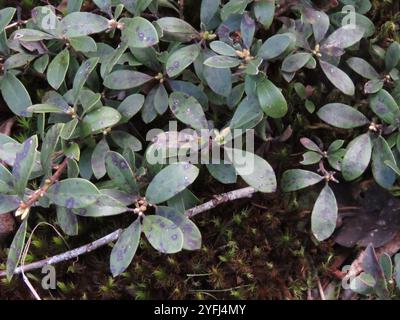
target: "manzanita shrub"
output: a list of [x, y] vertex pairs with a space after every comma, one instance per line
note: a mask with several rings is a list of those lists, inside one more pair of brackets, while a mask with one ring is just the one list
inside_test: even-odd
[[[339, 209], [330, 184], [359, 179], [370, 168], [377, 183], [388, 190], [393, 187], [400, 172], [400, 83], [399, 79], [400, 45], [393, 38], [387, 46], [378, 46], [373, 23], [366, 15], [371, 8], [370, 1], [342, 0], [339, 5], [324, 11], [308, 0], [294, 1], [285, 9], [273, 0], [201, 0], [196, 5], [200, 10], [199, 22], [183, 17], [175, 2], [164, 0], [93, 0], [97, 8], [88, 13], [81, 10], [82, 1], [70, 1], [63, 12], [50, 5], [34, 7], [28, 20], [15, 22], [16, 8], [0, 9], [1, 94], [9, 109], [19, 117], [33, 118], [38, 132], [21, 143], [6, 135], [0, 135], [0, 214], [13, 211], [23, 219], [9, 250], [7, 273], [11, 278], [20, 259], [24, 245], [29, 218], [39, 208], [53, 208], [61, 228], [68, 236], [78, 235], [78, 217], [103, 217], [126, 213], [132, 215], [132, 222], [121, 234], [111, 253], [110, 268], [114, 277], [126, 269], [136, 253], [142, 234], [156, 250], [166, 253], [200, 249], [201, 232], [184, 211], [200, 203], [190, 187], [202, 171], [223, 184], [235, 184], [239, 176], [256, 191], [272, 194], [278, 188], [274, 170], [264, 158], [254, 154], [244, 142], [233, 147], [231, 142], [253, 129], [258, 139], [288, 141], [297, 113], [305, 112], [313, 121], [341, 129], [343, 139], [324, 141], [310, 137], [301, 137], [300, 142], [306, 150], [302, 164], [310, 169], [288, 169], [279, 180], [283, 192], [293, 192], [319, 183], [323, 186], [311, 213], [312, 234], [321, 241], [330, 237], [335, 229]], [[210, 141], [229, 156], [230, 162], [195, 163], [191, 157], [177, 161], [162, 152], [174, 148], [181, 156], [193, 150], [204, 155], [211, 152]], [[304, 72], [311, 77], [320, 77], [329, 90], [337, 91], [337, 102], [316, 106]], [[46, 81], [46, 87], [32, 91], [26, 75], [31, 80], [36, 76]], [[134, 135], [126, 129], [138, 121], [147, 124]], [[152, 140], [143, 144], [143, 137], [152, 129], [167, 129], [152, 135]], [[176, 120], [181, 131], [166, 128], [169, 120]], [[166, 161], [154, 164], [154, 157]]]

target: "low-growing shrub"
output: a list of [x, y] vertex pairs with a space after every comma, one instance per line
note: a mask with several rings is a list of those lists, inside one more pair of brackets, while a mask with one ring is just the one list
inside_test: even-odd
[[[16, 17], [16, 8], [8, 7], [0, 10], [0, 47], [2, 73], [0, 79], [1, 94], [10, 111], [22, 119], [30, 119], [36, 132], [17, 141], [8, 135], [0, 134], [0, 215], [12, 211], [23, 220], [8, 251], [7, 276], [12, 276], [23, 254], [29, 218], [41, 208], [54, 208], [60, 228], [69, 236], [78, 235], [78, 217], [102, 217], [126, 214], [131, 216], [131, 224], [116, 236], [110, 259], [111, 273], [116, 277], [127, 268], [136, 253], [142, 233], [154, 249], [164, 253], [200, 249], [201, 233], [190, 217], [196, 214], [189, 210], [200, 203], [191, 186], [201, 174], [210, 176], [221, 184], [236, 184], [239, 176], [249, 187], [238, 191], [237, 197], [249, 196], [255, 192], [274, 193], [279, 188], [285, 192], [293, 192], [320, 183], [322, 189], [312, 209], [311, 230], [318, 241], [329, 239], [335, 230], [338, 216], [338, 205], [330, 184], [367, 178], [370, 167], [374, 180], [385, 189], [393, 188], [400, 173], [400, 83], [399, 79], [400, 51], [398, 28], [394, 23], [378, 31], [367, 15], [372, 6], [369, 0], [322, 1], [229, 0], [175, 1], [167, 0], [93, 0], [94, 4], [82, 7], [82, 1], [68, 1], [67, 7], [36, 6], [27, 20]], [[282, 157], [297, 149], [298, 141], [306, 150], [300, 163], [309, 169], [299, 169], [295, 161], [286, 161], [283, 168], [275, 156], [271, 166], [259, 145], [277, 144]]]

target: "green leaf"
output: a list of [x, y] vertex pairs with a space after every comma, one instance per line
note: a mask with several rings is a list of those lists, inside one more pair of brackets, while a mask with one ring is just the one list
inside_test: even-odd
[[76, 37], [69, 39], [69, 42], [74, 49], [76, 51], [85, 53], [92, 52], [96, 52], [97, 50], [97, 45], [95, 41], [91, 37], [87, 36], [83, 36], [79, 37]]
[[355, 128], [363, 126], [369, 123], [369, 120], [360, 112], [354, 108], [350, 106], [344, 104], [338, 103], [331, 103], [324, 106], [318, 110], [317, 114], [320, 119], [333, 126], [346, 129]]
[[204, 61], [204, 64], [207, 66], [217, 68], [232, 68], [237, 66], [241, 64], [241, 60], [239, 59], [227, 56], [220, 56], [216, 55], [209, 58]]
[[265, 29], [269, 29], [273, 21], [275, 12], [275, 1], [267, 0], [260, 0], [256, 2], [254, 2], [253, 10], [254, 14], [254, 15], [257, 21], [258, 21], [262, 24]]
[[282, 118], [286, 114], [288, 109], [286, 99], [278, 88], [269, 80], [264, 77], [257, 81], [257, 94], [261, 109], [263, 110], [265, 114], [273, 118]]
[[64, 142], [64, 140], [62, 144], [63, 146], [62, 150], [66, 157], [70, 158], [68, 159], [73, 159], [79, 161], [80, 157], [80, 152], [81, 152], [78, 144], [74, 142]]
[[83, 62], [77, 71], [73, 82], [73, 95], [75, 99], [75, 103], [79, 98], [79, 95], [84, 85], [95, 68], [98, 62], [99, 62], [99, 57], [94, 57], [96, 58], [91, 58]]
[[[356, 26], [364, 31], [363, 38], [367, 38], [373, 36], [375, 32], [375, 27], [374, 22], [370, 20], [367, 16], [360, 14], [356, 12], [355, 14], [351, 12], [352, 16], [351, 20], [353, 20], [351, 23], [354, 21], [355, 25]], [[332, 23], [333, 24], [338, 27], [342, 26], [343, 22], [347, 20], [348, 21], [349, 15], [349, 11], [344, 10], [331, 14], [330, 15], [330, 19]], [[360, 3], [360, 0], [356, 0], [359, 1]]]
[[372, 144], [368, 132], [357, 137], [349, 143], [348, 147], [343, 159], [342, 164], [342, 172], [343, 176], [346, 181], [351, 181], [356, 179], [362, 175], [367, 168], [369, 164], [371, 158], [372, 148]]
[[393, 276], [393, 267], [390, 254], [384, 253], [379, 257], [379, 264], [381, 267], [387, 281], [391, 281]]
[[66, 140], [70, 139], [73, 134], [74, 133], [79, 122], [79, 120], [75, 118], [65, 124], [63, 128], [61, 129], [60, 136], [62, 139]]
[[36, 104], [27, 108], [27, 111], [34, 113], [65, 113], [65, 110], [60, 109], [58, 106], [50, 104]]
[[56, 55], [56, 56], [50, 63], [47, 70], [47, 78], [48, 82], [53, 88], [57, 90], [60, 87], [64, 80], [69, 66], [69, 50], [66, 48]]
[[224, 184], [229, 184], [236, 183], [237, 179], [236, 171], [232, 164], [226, 164], [223, 163], [219, 164], [208, 164], [206, 165], [209, 172], [215, 179]]
[[253, 41], [255, 30], [255, 23], [251, 16], [246, 12], [245, 12], [242, 17], [240, 26], [240, 30], [243, 43], [245, 47], [245, 48], [249, 49], [251, 46]]
[[232, 87], [232, 74], [229, 68], [222, 69], [205, 66], [204, 67], [203, 75], [208, 85], [212, 91], [219, 95], [226, 97], [230, 95]]
[[199, 169], [195, 166], [189, 163], [177, 163], [169, 165], [160, 171], [153, 179], [147, 188], [146, 193], [146, 199], [152, 204], [156, 204], [161, 203], [166, 201], [185, 189], [191, 184], [192, 184], [197, 177], [199, 173]]
[[47, 54], [45, 54], [40, 57], [41, 58], [36, 59], [33, 65], [33, 68], [39, 73], [43, 74], [45, 71], [48, 65], [49, 61], [49, 55]]
[[43, 142], [40, 157], [40, 161], [46, 177], [50, 176], [52, 172], [52, 161], [53, 155], [55, 151], [60, 137], [61, 131], [65, 125], [61, 123], [57, 123], [51, 127], [47, 131]]
[[134, 152], [139, 151], [142, 149], [142, 145], [140, 141], [134, 136], [126, 132], [119, 130], [113, 130], [110, 134], [111, 138], [116, 145], [123, 149], [129, 149], [133, 151]]
[[109, 151], [105, 157], [105, 164], [107, 173], [110, 178], [118, 185], [121, 190], [132, 193], [138, 191], [138, 186], [136, 180], [132, 171], [129, 164], [125, 158], [117, 152]]
[[373, 142], [372, 161], [371, 166], [374, 179], [378, 184], [384, 188], [389, 189], [391, 188], [396, 180], [396, 176], [395, 172], [385, 164], [385, 161], [389, 161], [392, 163], [396, 163], [395, 158], [386, 140], [381, 136], [380, 136]]
[[16, 31], [15, 31], [11, 37], [13, 39], [18, 39], [18, 41], [25, 42], [32, 42], [46, 40], [50, 40], [55, 38], [54, 36], [48, 33], [37, 30], [31, 29], [21, 29]]
[[321, 150], [315, 142], [307, 138], [304, 137], [300, 139], [300, 143], [307, 149], [321, 154], [322, 152]]
[[398, 289], [400, 289], [400, 253], [398, 254], [396, 254], [394, 258], [395, 266], [395, 278], [396, 284]]
[[91, 158], [91, 162], [92, 168], [93, 173], [98, 180], [102, 178], [106, 173], [105, 159], [106, 153], [111, 150], [110, 149], [105, 138], [104, 138], [98, 142], [94, 150], [93, 151]]
[[386, 166], [387, 166], [395, 173], [399, 176], [400, 176], [400, 169], [395, 162], [387, 161], [387, 160], [384, 162]]
[[7, 279], [10, 280], [13, 276], [15, 270], [21, 258], [25, 242], [27, 227], [27, 219], [25, 219], [20, 226], [16, 234], [15, 235], [10, 247], [7, 259], [6, 267]]
[[367, 94], [371, 94], [376, 93], [383, 88], [385, 81], [382, 79], [375, 79], [368, 81], [364, 86], [364, 92]]
[[349, 47], [360, 41], [363, 36], [365, 31], [361, 27], [347, 24], [338, 29], [329, 36], [324, 42], [321, 47], [321, 51], [328, 51], [332, 48], [344, 49]]
[[70, 38], [84, 36], [97, 33], [103, 32], [109, 28], [109, 20], [99, 15], [87, 12], [74, 12], [69, 14], [61, 20], [61, 31], [64, 36]]
[[336, 227], [337, 218], [338, 214], [338, 209], [336, 199], [334, 193], [328, 185], [325, 185], [318, 197], [315, 203], [311, 216], [311, 225], [314, 236], [320, 241], [326, 240], [328, 238], [332, 235]]
[[322, 181], [324, 177], [320, 175], [310, 171], [299, 169], [291, 169], [284, 172], [282, 176], [281, 184], [283, 192], [290, 192], [300, 190], [316, 184]]
[[143, 226], [142, 224], [143, 231], [150, 244], [157, 250], [163, 253], [167, 253], [169, 254], [178, 252], [182, 250], [183, 244], [183, 235], [181, 229], [175, 224], [170, 220], [161, 216], [157, 215], [152, 215], [143, 217]]
[[[219, 9], [220, 4], [220, 0], [202, 0], [201, 3], [200, 13], [200, 17], [201, 23], [202, 23], [207, 26], [212, 22], [216, 15]], [[209, 30], [208, 27], [207, 30]]]
[[385, 57], [385, 63], [386, 71], [389, 72], [397, 66], [399, 65], [400, 59], [400, 44], [397, 42], [393, 42], [389, 47], [386, 52]]
[[0, 10], [0, 30], [4, 31], [5, 27], [10, 23], [16, 11], [16, 8], [8, 7]]
[[38, 140], [37, 136], [33, 136], [28, 139], [22, 144], [22, 149], [18, 152], [17, 152], [13, 168], [12, 173], [14, 180], [14, 188], [16, 193], [22, 198], [24, 194], [26, 186], [33, 169], [34, 165], [36, 161], [36, 155], [38, 144]]
[[123, 19], [123, 22], [125, 25], [122, 31], [122, 41], [127, 43], [130, 47], [137, 48], [142, 48], [151, 47], [158, 43], [158, 35], [156, 30], [154, 26], [147, 20], [141, 17], [135, 17], [131, 19]]
[[370, 100], [370, 106], [372, 110], [378, 117], [384, 121], [389, 124], [395, 124], [397, 120], [400, 116], [400, 111], [398, 105], [392, 96], [386, 90], [382, 89], [377, 93], [372, 96]]
[[308, 151], [303, 154], [303, 159], [300, 163], [303, 165], [309, 165], [318, 163], [322, 158], [322, 155], [316, 152], [312, 151]]
[[78, 234], [78, 221], [76, 215], [73, 214], [71, 209], [68, 209], [63, 207], [57, 206], [57, 221], [64, 233], [70, 236], [74, 236]]
[[296, 72], [300, 69], [305, 66], [312, 56], [308, 53], [303, 52], [299, 52], [288, 56], [289, 57], [286, 57], [282, 64], [282, 70], [285, 72]]
[[265, 60], [271, 60], [278, 57], [282, 54], [294, 43], [295, 39], [293, 39], [293, 35], [289, 33], [285, 33], [281, 34], [277, 34], [267, 39], [264, 43], [259, 49], [257, 55]]
[[111, 12], [112, 0], [93, 0], [93, 1], [100, 10], [106, 13], [110, 13]]
[[201, 88], [190, 82], [178, 80], [171, 80], [170, 79], [169, 84], [170, 85], [172, 90], [175, 91], [183, 92], [191, 96], [195, 97], [198, 101], [205, 109], [208, 108], [208, 99], [207, 95], [203, 92]]
[[110, 269], [114, 278], [124, 272], [131, 263], [139, 245], [142, 226], [141, 225], [139, 217], [127, 228], [123, 230], [112, 250], [110, 257]]
[[171, 110], [177, 119], [184, 123], [189, 125], [195, 129], [199, 129], [208, 128], [207, 120], [206, 120], [204, 112], [201, 106], [195, 98], [186, 94], [182, 92], [172, 92], [169, 98], [169, 105]]
[[154, 106], [158, 113], [159, 114], [161, 115], [165, 113], [168, 108], [168, 94], [163, 84], [160, 84], [156, 86], [156, 90], [154, 98]]
[[220, 14], [221, 16], [221, 20], [224, 21], [229, 17], [234, 14], [240, 14], [242, 15], [245, 10], [246, 7], [249, 2], [248, 0], [232, 0], [228, 2], [222, 7]]
[[109, 107], [101, 107], [90, 112], [83, 118], [83, 122], [90, 125], [92, 133], [99, 132], [107, 128], [111, 127], [115, 125], [120, 121], [121, 117], [120, 113], [116, 109]]
[[132, 118], [133, 116], [139, 112], [143, 105], [145, 99], [143, 95], [139, 94], [132, 94], [125, 98], [118, 107], [118, 109], [117, 109], [120, 113], [122, 117], [122, 121], [125, 122]]
[[200, 48], [198, 44], [194, 44], [187, 46], [183, 47], [177, 50], [170, 55], [166, 63], [166, 71], [169, 77], [174, 77], [178, 75], [183, 71], [191, 64], [195, 61], [198, 56], [200, 52]]
[[18, 53], [9, 57], [4, 63], [4, 70], [9, 70], [27, 66], [30, 62], [36, 58], [36, 57], [37, 56], [24, 53]]
[[320, 64], [323, 71], [327, 77], [332, 83], [332, 84], [342, 92], [347, 95], [353, 96], [355, 92], [355, 88], [353, 83], [349, 76], [344, 72], [335, 66], [327, 62], [320, 60]]
[[144, 73], [128, 70], [117, 70], [108, 75], [104, 79], [104, 86], [110, 89], [117, 90], [124, 90], [139, 87], [154, 78]]
[[5, 194], [11, 192], [13, 188], [13, 177], [12, 175], [6, 167], [0, 163], [0, 182], [2, 182], [4, 184], [2, 188], [2, 191], [0, 191], [0, 194]]
[[52, 185], [48, 190], [46, 194], [50, 201], [56, 205], [64, 207], [68, 209], [83, 208], [88, 206], [94, 203], [100, 195], [100, 193], [96, 186], [87, 180], [78, 178], [71, 178], [69, 179], [65, 179]]
[[172, 222], [179, 227], [183, 234], [183, 249], [190, 250], [197, 250], [201, 248], [201, 244], [202, 240], [201, 234], [197, 226], [183, 214], [176, 209], [171, 207], [159, 206], [156, 209], [157, 216], [158, 215], [168, 219]]
[[256, 126], [261, 121], [263, 117], [263, 113], [258, 102], [256, 98], [245, 97], [236, 109], [232, 118], [229, 125], [231, 129], [250, 129]]
[[69, 0], [67, 3], [67, 12], [70, 13], [75, 12], [79, 12], [81, 9], [83, 2], [83, 0]]
[[199, 38], [199, 33], [188, 23], [180, 19], [172, 17], [166, 17], [157, 20], [156, 23], [162, 31], [162, 39], [165, 41], [170, 41], [189, 42], [194, 39]]
[[210, 48], [215, 52], [218, 54], [225, 56], [230, 56], [235, 57], [237, 56], [236, 51], [234, 48], [222, 41], [214, 41], [210, 43]]
[[29, 95], [29, 94], [20, 80], [10, 73], [6, 73], [3, 77], [0, 82], [0, 89], [4, 100], [12, 112], [17, 115], [26, 117], [30, 117], [32, 115], [26, 109], [33, 104]]
[[304, 17], [304, 21], [311, 24], [313, 29], [314, 36], [316, 43], [320, 43], [321, 40], [323, 40], [329, 28], [330, 24], [329, 16], [324, 12], [315, 10], [310, 7], [305, 7], [302, 12]]
[[[125, 204], [109, 195], [103, 193], [104, 191], [103, 189], [100, 197], [98, 197], [96, 201], [92, 204], [84, 208], [74, 209], [72, 211], [74, 214], [86, 217], [102, 217], [116, 215], [130, 210], [125, 206], [130, 204]], [[112, 191], [119, 192], [123, 192], [118, 190], [114, 189]]]
[[0, 194], [0, 214], [7, 213], [16, 209], [19, 207], [21, 199], [17, 196], [13, 195], [10, 195]]
[[351, 58], [350, 58], [346, 61], [350, 68], [363, 77], [367, 79], [371, 80], [379, 78], [379, 74], [377, 72], [368, 62], [363, 59], [357, 57], [353, 57]]
[[343, 4], [348, 5], [352, 5], [359, 14], [366, 14], [372, 7], [371, 1], [369, 0], [340, 0]]
[[228, 157], [234, 167], [236, 171], [242, 178], [245, 182], [260, 192], [269, 193], [275, 192], [277, 184], [275, 174], [272, 168], [267, 161], [260, 157], [250, 152], [238, 149], [229, 149], [225, 148]]

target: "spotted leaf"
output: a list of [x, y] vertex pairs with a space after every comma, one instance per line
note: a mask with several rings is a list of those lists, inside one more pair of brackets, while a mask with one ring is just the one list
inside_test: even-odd
[[170, 220], [164, 217], [157, 215], [151, 215], [143, 218], [143, 223], [142, 227], [145, 235], [150, 244], [157, 250], [163, 253], [167, 253], [169, 254], [178, 252], [182, 250], [184, 241], [183, 236], [181, 229], [174, 223]]

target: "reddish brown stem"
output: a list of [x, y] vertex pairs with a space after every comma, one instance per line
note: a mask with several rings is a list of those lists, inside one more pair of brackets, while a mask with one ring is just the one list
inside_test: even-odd
[[56, 170], [55, 172], [50, 178], [46, 179], [42, 187], [32, 193], [29, 197], [27, 202], [22, 203], [20, 207], [24, 208], [28, 208], [34, 206], [34, 205], [39, 199], [41, 197], [45, 194], [51, 185], [52, 185], [60, 179], [61, 175], [67, 166], [68, 164], [68, 158], [65, 158], [61, 164], [57, 166], [56, 165]]

